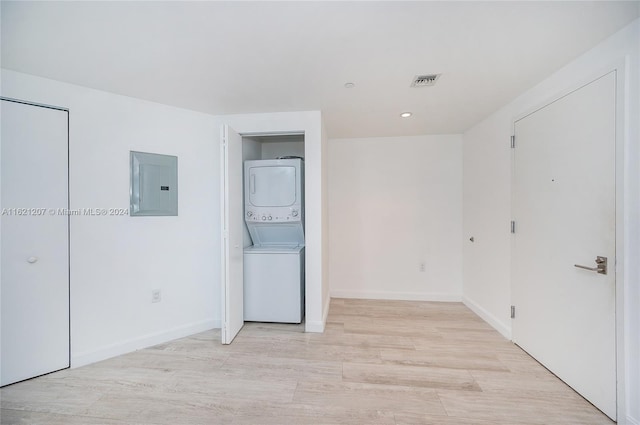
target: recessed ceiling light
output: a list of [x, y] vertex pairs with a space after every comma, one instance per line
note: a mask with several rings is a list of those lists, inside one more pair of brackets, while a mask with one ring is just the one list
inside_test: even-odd
[[355, 87], [355, 84], [352, 82], [348, 82], [344, 84], [344, 87], [347, 88], [351, 88]]
[[399, 115], [403, 118], [407, 118], [412, 116], [412, 112], [404, 112]]

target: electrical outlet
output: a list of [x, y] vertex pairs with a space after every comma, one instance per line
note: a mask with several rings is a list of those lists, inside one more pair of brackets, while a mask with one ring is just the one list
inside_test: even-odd
[[424, 261], [419, 264], [419, 268], [420, 272], [425, 272], [426, 270], [426, 264]]
[[161, 293], [160, 289], [154, 289], [156, 290], [152, 290], [152, 303], [156, 303], [161, 301]]

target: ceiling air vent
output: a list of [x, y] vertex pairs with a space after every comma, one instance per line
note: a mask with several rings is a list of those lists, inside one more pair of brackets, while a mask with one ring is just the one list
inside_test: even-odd
[[413, 80], [411, 84], [411, 87], [422, 87], [431, 86], [435, 85], [436, 81], [437, 81], [441, 74], [430, 74], [428, 75], [417, 75]]

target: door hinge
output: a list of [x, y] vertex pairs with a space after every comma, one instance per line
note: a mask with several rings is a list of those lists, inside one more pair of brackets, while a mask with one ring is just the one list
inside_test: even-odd
[[515, 318], [515, 305], [514, 307], [512, 304], [511, 309], [510, 317], [513, 319]]
[[510, 138], [510, 146], [511, 148], [515, 148], [515, 135], [512, 135]]
[[515, 234], [515, 225], [516, 225], [515, 221], [511, 221], [510, 224], [510, 232], [513, 234]]

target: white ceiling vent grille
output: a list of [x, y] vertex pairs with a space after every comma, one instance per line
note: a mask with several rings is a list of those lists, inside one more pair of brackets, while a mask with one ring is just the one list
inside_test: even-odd
[[411, 87], [420, 87], [433, 86], [442, 74], [429, 74], [427, 75], [419, 75], [415, 76], [411, 84]]

